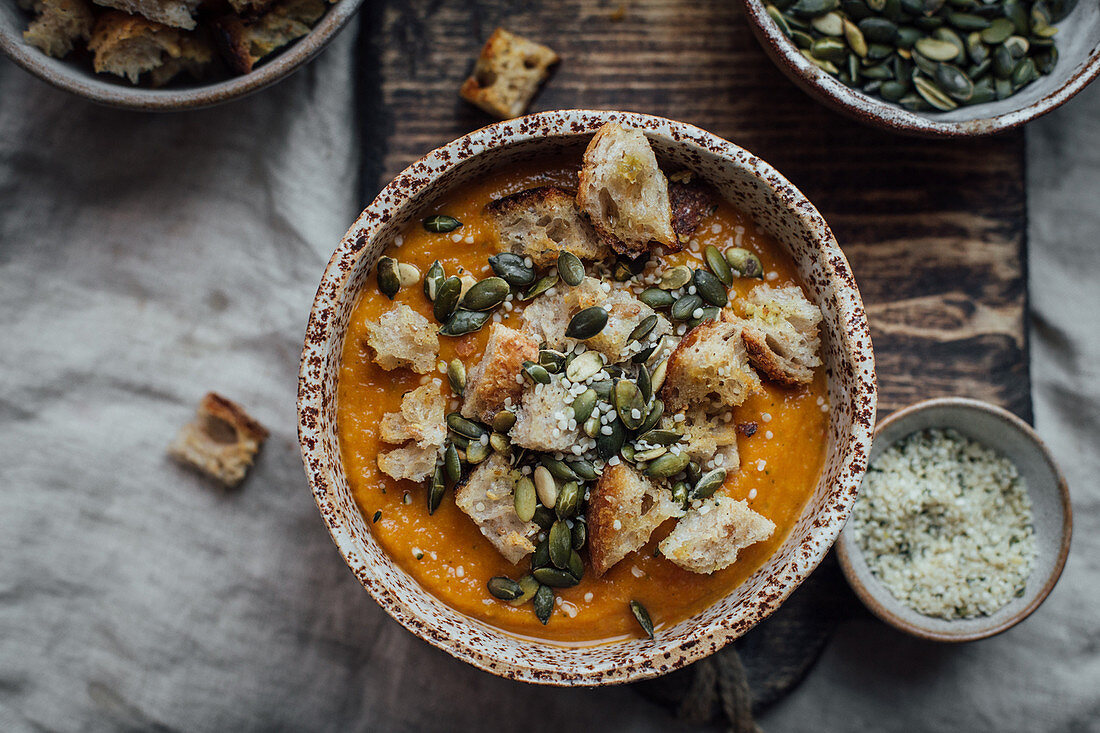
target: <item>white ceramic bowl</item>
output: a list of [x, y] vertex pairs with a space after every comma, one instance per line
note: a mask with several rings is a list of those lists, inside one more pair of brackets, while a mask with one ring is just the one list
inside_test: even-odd
[[[419, 637], [482, 669], [515, 679], [552, 684], [606, 684], [634, 680], [668, 672], [718, 650], [773, 611], [817, 565], [834, 542], [849, 513], [866, 466], [874, 422], [876, 395], [873, 354], [864, 310], [851, 272], [826, 223], [808, 200], [768, 164], [735, 145], [690, 125], [648, 115], [603, 111], [563, 111], [538, 114], [485, 127], [432, 152], [397, 176], [362, 213], [336, 250], [322, 278], [307, 329], [299, 380], [299, 433], [307, 475], [319, 509], [339, 549], [356, 576], [386, 611]], [[488, 170], [518, 161], [543, 158], [567, 149], [580, 151], [600, 125], [613, 120], [645, 131], [664, 166], [692, 168], [778, 240], [794, 259], [810, 296], [824, 312], [822, 356], [827, 368], [831, 410], [826, 465], [813, 495], [787, 541], [764, 566], [736, 590], [695, 617], [658, 632], [655, 640], [637, 639], [586, 648], [569, 648], [522, 640], [461, 615], [426, 592], [388, 557], [374, 540], [349, 491], [336, 436], [336, 398], [341, 349], [353, 305], [367, 283], [374, 263], [400, 228], [440, 195]]]
[[1037, 556], [1023, 596], [1016, 598], [992, 615], [970, 619], [946, 620], [923, 615], [899, 602], [872, 573], [860, 551], [851, 526], [845, 528], [837, 545], [838, 555], [844, 573], [853, 589], [870, 611], [884, 621], [907, 633], [930, 640], [950, 642], [970, 641], [989, 637], [1011, 628], [1036, 610], [1053, 588], [1061, 574], [1068, 554], [1072, 530], [1072, 514], [1067, 486], [1049, 451], [1031, 427], [1008, 411], [985, 402], [962, 398], [940, 398], [921, 402], [893, 414], [881, 423], [875, 435], [872, 459], [896, 442], [915, 432], [931, 428], [950, 428], [996, 450], [1013, 461], [1026, 483], [1032, 506]]
[[1057, 25], [1059, 31], [1055, 39], [1060, 58], [1052, 74], [1042, 77], [1007, 99], [980, 105], [967, 106], [948, 112], [911, 112], [897, 105], [850, 88], [806, 59], [791, 40], [786, 37], [766, 13], [766, 0], [741, 0], [751, 29], [768, 55], [793, 82], [819, 101], [835, 110], [865, 123], [903, 133], [931, 137], [957, 137], [989, 135], [1017, 127], [1055, 109], [1070, 99], [1100, 74], [1100, 7], [1095, 0], [1081, 0], [1073, 11]]
[[94, 73], [89, 60], [59, 59], [51, 57], [23, 41], [22, 34], [27, 25], [27, 17], [14, 0], [0, 1], [0, 50], [21, 67], [56, 87], [105, 105], [144, 111], [172, 111], [212, 106], [245, 96], [280, 81], [318, 54], [357, 12], [363, 0], [340, 0], [330, 7], [308, 34], [275, 54], [248, 73], [219, 80], [155, 89], [132, 85], [128, 81], [111, 75]]

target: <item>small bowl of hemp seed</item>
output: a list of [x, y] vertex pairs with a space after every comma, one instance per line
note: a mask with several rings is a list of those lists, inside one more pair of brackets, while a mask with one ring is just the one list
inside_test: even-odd
[[929, 137], [985, 136], [1014, 128], [1061, 106], [1100, 74], [1100, 5], [1076, 0], [742, 0], [752, 30], [772, 60], [802, 89], [831, 108], [866, 123], [903, 133]]

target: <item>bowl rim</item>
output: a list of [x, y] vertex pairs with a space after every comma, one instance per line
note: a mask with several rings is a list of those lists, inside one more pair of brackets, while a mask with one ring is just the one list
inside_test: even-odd
[[828, 73], [809, 62], [781, 32], [768, 15], [763, 0], [741, 0], [754, 34], [774, 64], [803, 90], [831, 109], [867, 124], [914, 136], [950, 138], [987, 136], [1017, 128], [1060, 107], [1100, 75], [1100, 44], [1095, 45], [1088, 56], [1067, 83], [1025, 107], [990, 117], [959, 121], [941, 121], [921, 116], [894, 104], [873, 98], [846, 87]]
[[23, 69], [55, 87], [103, 105], [138, 111], [165, 112], [188, 110], [214, 106], [246, 96], [281, 81], [316, 56], [355, 15], [364, 0], [338, 0], [327, 8], [325, 14], [308, 33], [271, 59], [250, 72], [213, 83], [178, 89], [156, 89], [119, 84], [88, 69], [80, 70], [60, 65], [63, 60], [51, 58], [39, 49], [24, 42], [19, 34], [0, 33], [0, 50]]
[[1050, 450], [1031, 425], [1007, 409], [981, 400], [962, 397], [939, 397], [920, 401], [894, 412], [877, 425], [875, 438], [895, 424], [927, 409], [942, 407], [955, 407], [986, 413], [1013, 427], [1035, 444], [1056, 480], [1056, 486], [1063, 509], [1063, 518], [1058, 556], [1050, 573], [1036, 596], [1023, 608], [1001, 621], [969, 633], [953, 633], [943, 632], [916, 624], [891, 612], [879, 599], [881, 593], [890, 593], [883, 584], [875, 583], [876, 593], [856, 573], [855, 558], [862, 555], [850, 532], [843, 531], [837, 541], [836, 548], [842, 571], [851, 588], [870, 612], [884, 622], [913, 636], [932, 641], [955, 643], [974, 641], [998, 635], [1020, 623], [1038, 609], [1049, 595], [1059, 580], [1067, 560], [1072, 538], [1072, 508], [1068, 485]]
[[[866, 315], [850, 266], [823, 217], [802, 193], [768, 164], [737, 145], [690, 124], [634, 112], [574, 109], [543, 112], [482, 127], [430, 152], [397, 175], [360, 214], [334, 252], [321, 280], [308, 322], [299, 375], [298, 430], [307, 477], [318, 508], [345, 562], [384, 611], [421, 639], [482, 670], [513, 679], [551, 685], [599, 685], [623, 683], [667, 673], [702, 658], [733, 641], [747, 629], [773, 612], [824, 558], [838, 536], [851, 509], [870, 452], [877, 398], [873, 353]], [[787, 562], [773, 571], [784, 576], [778, 587], [760, 591], [736, 618], [725, 616], [690, 636], [649, 643], [644, 655], [637, 653], [621, 664], [579, 669], [564, 663], [549, 669], [532, 667], [504, 656], [488, 657], [460, 635], [416, 617], [394, 589], [376, 579], [357, 555], [356, 541], [340, 514], [326, 506], [336, 494], [327, 477], [340, 467], [331, 465], [324, 450], [325, 362], [331, 352], [324, 345], [337, 327], [340, 300], [362, 251], [391, 218], [386, 209], [401, 206], [429, 190], [442, 175], [493, 148], [506, 147], [544, 138], [588, 136], [608, 120], [638, 127], [670, 144], [701, 148], [750, 169], [765, 185], [787, 197], [789, 210], [812, 234], [825, 272], [837, 295], [837, 320], [846, 325], [839, 339], [848, 343], [844, 364], [854, 372], [848, 400], [854, 408], [847, 441], [838, 447], [839, 476], [823, 499], [820, 518], [808, 525], [805, 538], [791, 549]], [[511, 635], [492, 629], [493, 633], [520, 641]], [[473, 618], [469, 623], [489, 628]]]

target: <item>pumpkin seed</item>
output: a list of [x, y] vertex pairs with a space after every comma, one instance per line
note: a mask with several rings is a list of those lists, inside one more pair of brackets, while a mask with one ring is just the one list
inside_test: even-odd
[[489, 431], [479, 424], [465, 418], [456, 411], [447, 415], [447, 424], [450, 430], [472, 440], [480, 440], [482, 436], [487, 435]]
[[378, 288], [388, 299], [392, 300], [400, 288], [400, 280], [397, 260], [391, 257], [382, 257], [378, 260], [376, 273]]
[[802, 50], [801, 52], [804, 57], [810, 62], [827, 73], [835, 75], [839, 74], [839, 70], [832, 62], [816, 58], [810, 50]]
[[587, 481], [596, 480], [599, 475], [591, 462], [583, 459], [579, 459], [569, 463], [570, 468], [576, 473], [578, 477]]
[[552, 476], [563, 481], [575, 481], [578, 477], [576, 473], [563, 461], [547, 456], [542, 456], [540, 460], [541, 465], [545, 466]]
[[625, 443], [620, 450], [620, 454], [623, 459], [631, 463], [635, 462], [635, 457], [636, 449], [631, 443]]
[[635, 451], [635, 460], [649, 462], [663, 455], [668, 452], [668, 446], [655, 446], [655, 447], [641, 451]]
[[1010, 54], [1013, 58], [1020, 59], [1027, 55], [1031, 47], [1031, 43], [1026, 38], [1019, 36], [1011, 36], [1002, 44], [1008, 49]]
[[1059, 56], [1057, 49], [1052, 47], [1046, 51], [1035, 56], [1036, 67], [1042, 74], [1047, 75], [1051, 74], [1054, 70], [1057, 64]]
[[[567, 570], [564, 570], [552, 567], [543, 567], [533, 571], [532, 574], [540, 583], [551, 588], [568, 588], [576, 585], [580, 581]], [[565, 565], [568, 567], [568, 560]]]
[[943, 62], [953, 61], [958, 55], [958, 48], [951, 42], [934, 38], [923, 38], [915, 43], [914, 48], [923, 56], [931, 60]]
[[692, 317], [692, 313], [698, 308], [702, 308], [703, 300], [699, 295], [684, 295], [674, 303], [670, 311], [670, 317], [674, 320], [679, 321], [683, 321]]
[[639, 433], [643, 434], [653, 429], [660, 420], [664, 412], [664, 403], [660, 400], [655, 400], [645, 420], [639, 428]]
[[924, 56], [914, 49], [911, 55], [912, 60], [917, 69], [929, 76], [934, 75], [936, 67], [938, 62], [932, 60]]
[[566, 360], [566, 355], [555, 350], [549, 349], [542, 349], [539, 353], [538, 363], [545, 368], [548, 372], [555, 373], [561, 371], [565, 364]]
[[958, 104], [940, 89], [932, 82], [926, 78], [921, 76], [914, 79], [914, 86], [918, 94], [927, 102], [935, 108], [944, 111], [949, 111], [957, 108]]
[[664, 272], [661, 277], [658, 283], [658, 288], [667, 291], [676, 290], [685, 286], [692, 280], [692, 272], [690, 268], [685, 265], [678, 265]]
[[444, 215], [435, 215], [425, 218], [422, 222], [424, 229], [429, 232], [436, 233], [448, 233], [454, 231], [462, 226], [462, 222], [453, 217]]
[[449, 429], [448, 434], [449, 439], [460, 451], [464, 451], [468, 445], [469, 439]]
[[509, 451], [511, 447], [510, 443], [507, 437], [500, 433], [490, 433], [489, 442], [490, 447], [495, 451], [501, 453], [505, 453]]
[[935, 79], [939, 88], [957, 100], [966, 102], [973, 96], [974, 84], [966, 74], [957, 67], [941, 63], [937, 68]]
[[872, 17], [862, 19], [858, 22], [858, 26], [867, 42], [888, 45], [893, 43], [898, 33], [898, 24], [884, 18]]
[[812, 46], [814, 40], [812, 35], [801, 30], [792, 30], [791, 38], [799, 49], [806, 51]]
[[582, 310], [572, 317], [567, 327], [565, 335], [569, 338], [584, 340], [591, 338], [599, 334], [607, 324], [608, 316], [608, 311], [599, 306], [592, 306]]
[[721, 308], [728, 304], [728, 296], [725, 286], [719, 278], [707, 270], [697, 269], [694, 273], [694, 283], [698, 294], [708, 303]]
[[763, 270], [761, 262], [757, 256], [746, 249], [735, 247], [726, 250], [724, 255], [732, 270], [737, 273], [740, 277], [763, 278]]
[[687, 466], [689, 462], [689, 456], [685, 453], [666, 453], [650, 463], [646, 469], [645, 474], [652, 478], [668, 478], [677, 474], [684, 470]]
[[573, 415], [577, 424], [583, 424], [592, 414], [598, 399], [595, 390], [588, 388], [574, 399], [572, 405]]
[[862, 75], [866, 78], [880, 81], [893, 79], [894, 75], [892, 67], [887, 64], [880, 64], [880, 65], [868, 67], [862, 70]]
[[689, 480], [693, 485], [698, 482], [702, 475], [702, 470], [700, 464], [695, 461], [689, 461], [688, 465], [685, 471]]
[[559, 519], [563, 520], [571, 518], [575, 515], [579, 507], [582, 496], [582, 492], [579, 485], [576, 481], [568, 481], [563, 484], [555, 507], [555, 511]]
[[585, 269], [583, 263], [575, 254], [564, 250], [560, 252], [557, 261], [558, 273], [562, 280], [571, 286], [577, 286], [582, 282], [585, 276]]
[[509, 578], [502, 576], [494, 576], [488, 581], [487, 586], [490, 593], [495, 597], [501, 600], [508, 601], [512, 601], [517, 599], [523, 595], [523, 589], [519, 583]]
[[786, 20], [780, 11], [774, 5], [766, 5], [766, 11], [767, 13], [780, 29], [783, 34], [789, 37], [791, 30]]
[[653, 429], [639, 436], [639, 442], [643, 441], [650, 445], [656, 445], [667, 446], [672, 445], [678, 442], [682, 439], [682, 435], [674, 431], [661, 429]]
[[628, 336], [627, 344], [644, 339], [654, 328], [659, 320], [655, 314], [651, 314], [641, 320]]
[[953, 12], [948, 12], [946, 17], [949, 24], [962, 31], [981, 31], [990, 27], [990, 21], [978, 15], [969, 13]]
[[455, 311], [443, 327], [437, 332], [442, 336], [459, 336], [476, 331], [485, 325], [492, 316], [491, 311], [479, 312], [460, 309]]
[[868, 45], [864, 36], [857, 24], [844, 17], [842, 26], [843, 34], [848, 45], [856, 56], [862, 58], [868, 55]]
[[517, 581], [523, 592], [520, 596], [510, 601], [509, 604], [515, 607], [522, 605], [531, 600], [535, 595], [540, 586], [533, 576], [529, 574], [523, 576]]
[[543, 277], [536, 281], [528, 290], [524, 292], [520, 298], [521, 301], [531, 300], [537, 297], [556, 285], [558, 281], [558, 277], [555, 273]]
[[638, 623], [646, 634], [650, 639], [654, 639], [654, 628], [649, 614], [645, 606], [635, 600], [631, 600], [629, 606], [631, 611]]
[[633, 277], [633, 273], [627, 263], [620, 260], [615, 263], [612, 269], [612, 278], [618, 282], [625, 282], [629, 280]]
[[571, 551], [568, 569], [570, 574], [579, 582], [584, 577], [584, 564], [582, 559], [576, 551]]
[[1025, 58], [1020, 61], [1015, 68], [1012, 75], [1011, 80], [1015, 88], [1019, 88], [1028, 84], [1037, 79], [1039, 75], [1034, 62], [1031, 58]]
[[639, 370], [635, 382], [641, 395], [643, 402], [648, 405], [653, 396], [653, 393], [650, 373], [643, 364]]
[[452, 483], [457, 483], [461, 478], [461, 462], [459, 457], [457, 448], [454, 443], [450, 443], [447, 448], [444, 455], [444, 464], [447, 476]]
[[671, 489], [672, 499], [676, 504], [682, 508], [686, 508], [689, 502], [688, 493], [689, 491], [687, 482], [679, 481], [674, 484]]
[[990, 79], [986, 79], [981, 82], [975, 84], [975, 91], [970, 101], [971, 104], [978, 104], [990, 102], [996, 99], [993, 83]]
[[600, 457], [607, 460], [619, 453], [625, 443], [625, 430], [620, 420], [614, 419], [606, 425], [601, 426], [599, 432], [595, 437], [597, 452]]
[[1015, 32], [1019, 34], [1024, 34], [1028, 33], [1030, 29], [1029, 14], [1024, 4], [1023, 0], [1005, 0], [1003, 4], [1004, 13], [1005, 17], [1012, 21], [1014, 25]]
[[599, 435], [601, 426], [599, 417], [594, 414], [585, 420], [582, 426], [582, 430], [588, 437], [593, 438]]
[[572, 532], [572, 546], [573, 550], [577, 551], [581, 549], [585, 546], [587, 538], [587, 531], [586, 522], [579, 519], [573, 523]]
[[527, 378], [528, 378], [534, 383], [549, 384], [551, 380], [549, 372], [542, 366], [529, 360], [525, 360], [522, 366], [522, 370]]
[[466, 370], [463, 363], [460, 359], [456, 358], [450, 361], [447, 367], [447, 375], [449, 383], [454, 394], [458, 396], [462, 396], [466, 385]]
[[614, 387], [614, 404], [620, 419], [625, 427], [630, 430], [634, 430], [641, 426], [647, 414], [646, 405], [638, 386], [629, 380], [621, 379]]
[[432, 515], [441, 503], [445, 492], [444, 469], [443, 465], [437, 465], [434, 470], [433, 477], [428, 493], [427, 500], [429, 515]]
[[[532, 521], [544, 531], [548, 531], [555, 520], [555, 516], [553, 512], [544, 506], [538, 505], [535, 510]], [[549, 564], [548, 553], [545, 562], [534, 564], [536, 566]], [[536, 547], [536, 552], [539, 550]]]
[[523, 476], [515, 483], [513, 495], [514, 506], [516, 513], [520, 520], [527, 522], [531, 521], [534, 516], [537, 504], [537, 496], [534, 484], [530, 478]]
[[550, 472], [544, 465], [536, 466], [533, 473], [533, 482], [536, 488], [538, 497], [544, 507], [548, 509], [553, 509], [557, 499], [559, 491], [556, 482]]
[[797, 0], [788, 10], [788, 12], [801, 17], [810, 18], [825, 14], [839, 7], [839, 0]]
[[548, 542], [551, 564], [560, 569], [567, 569], [570, 555], [572, 551], [571, 542], [571, 530], [565, 522], [559, 519], [553, 523], [548, 535]]
[[601, 353], [593, 350], [588, 350], [573, 359], [566, 368], [566, 376], [572, 383], [583, 383], [600, 372], [604, 366], [604, 359]]
[[727, 473], [725, 469], [719, 468], [711, 471], [701, 477], [696, 483], [690, 494], [692, 500], [709, 498], [722, 486], [726, 478]]
[[658, 347], [658, 343], [654, 343], [649, 346], [644, 348], [632, 357], [631, 358], [631, 362], [635, 364], [642, 364], [646, 363]]
[[488, 257], [488, 262], [495, 275], [503, 279], [513, 286], [522, 287], [529, 285], [535, 281], [536, 274], [534, 269], [526, 265], [523, 257], [509, 252], [505, 252]]
[[463, 298], [461, 305], [468, 310], [479, 311], [489, 310], [501, 304], [510, 292], [510, 285], [501, 277], [490, 277], [478, 282], [469, 289]]
[[838, 39], [830, 37], [826, 37], [815, 40], [810, 50], [815, 59], [837, 63], [842, 62], [847, 58], [848, 52], [847, 46]]
[[701, 309], [701, 315], [697, 318], [693, 317], [686, 322], [689, 328], [694, 328], [708, 321], [716, 320], [720, 317], [721, 309], [715, 306], [706, 306]]
[[423, 285], [423, 290], [425, 295], [430, 301], [434, 301], [439, 287], [445, 279], [445, 272], [437, 259], [429, 268], [424, 278]]
[[[551, 588], [545, 585], [540, 585], [533, 598], [533, 605], [536, 616], [543, 625], [547, 624], [551, 616], [555, 603], [555, 596]], [[538, 581], [537, 576], [534, 580]]]
[[466, 450], [466, 460], [468, 464], [475, 465], [481, 463], [489, 456], [491, 449], [489, 445], [480, 441], [470, 442]]
[[903, 26], [899, 28], [897, 37], [895, 41], [899, 54], [913, 48], [917, 40], [924, 37], [924, 33], [920, 30], [909, 26]]
[[675, 299], [670, 293], [662, 289], [654, 287], [650, 287], [643, 291], [638, 297], [643, 303], [654, 309], [659, 309], [671, 306]]
[[454, 313], [459, 301], [462, 285], [461, 279], [456, 276], [451, 276], [444, 279], [437, 289], [435, 295], [433, 307], [433, 314], [436, 320], [441, 323], [446, 323]]
[[843, 34], [843, 18], [838, 12], [830, 12], [823, 15], [813, 18], [810, 23], [813, 28], [824, 35], [838, 37]]
[[516, 421], [516, 417], [515, 413], [508, 410], [501, 410], [494, 415], [491, 424], [492, 430], [498, 433], [507, 434], [514, 425]]
[[1016, 27], [1013, 21], [1009, 17], [995, 18], [987, 27], [980, 31], [980, 37], [983, 42], [992, 45], [996, 45], [1002, 43], [1010, 36], [1016, 32]]

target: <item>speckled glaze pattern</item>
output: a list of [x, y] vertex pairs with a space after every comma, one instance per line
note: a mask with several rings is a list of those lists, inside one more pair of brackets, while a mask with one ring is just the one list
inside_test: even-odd
[[53, 58], [23, 41], [22, 32], [26, 26], [26, 17], [14, 1], [0, 2], [0, 50], [24, 69], [54, 86], [101, 104], [134, 110], [167, 112], [213, 106], [256, 92], [285, 78], [317, 55], [354, 16], [363, 0], [338, 0], [326, 12], [309, 33], [249, 73], [212, 83], [157, 89], [135, 86], [126, 81], [110, 75], [94, 73], [89, 62]]
[[1100, 74], [1100, 5], [1091, 0], [1081, 2], [1069, 16], [1058, 24], [1059, 33], [1056, 38], [1060, 59], [1053, 73], [1043, 77], [1009, 98], [991, 103], [964, 107], [948, 112], [911, 112], [897, 105], [850, 88], [806, 59], [768, 16], [765, 0], [741, 0], [749, 25], [768, 56], [794, 83], [810, 95], [834, 110], [867, 124], [907, 134], [928, 137], [964, 137], [989, 135], [1018, 127], [1059, 107], [1080, 91]]
[[[870, 450], [876, 407], [876, 387], [872, 346], [863, 305], [850, 269], [826, 222], [807, 199], [768, 164], [737, 146], [691, 125], [635, 113], [572, 110], [542, 113], [482, 128], [430, 153], [397, 176], [360, 215], [335, 252], [321, 280], [307, 328], [299, 378], [299, 434], [306, 472], [318, 507], [341, 553], [359, 580], [388, 613], [416, 635], [481, 669], [513, 679], [556, 685], [620, 683], [663, 674], [715, 652], [771, 613], [819, 563], [841, 530], [855, 500]], [[437, 600], [397, 567], [376, 543], [355, 504], [341, 463], [336, 431], [336, 397], [341, 348], [353, 306], [377, 260], [402, 225], [449, 188], [502, 165], [584, 145], [594, 131], [610, 119], [645, 131], [664, 166], [691, 168], [717, 187], [723, 195], [779, 240], [795, 260], [811, 297], [823, 309], [823, 359], [826, 364], [831, 411], [826, 464], [814, 493], [788, 540], [760, 570], [724, 599], [687, 621], [659, 630], [654, 640], [636, 639], [580, 649], [518, 639], [462, 615]]]

